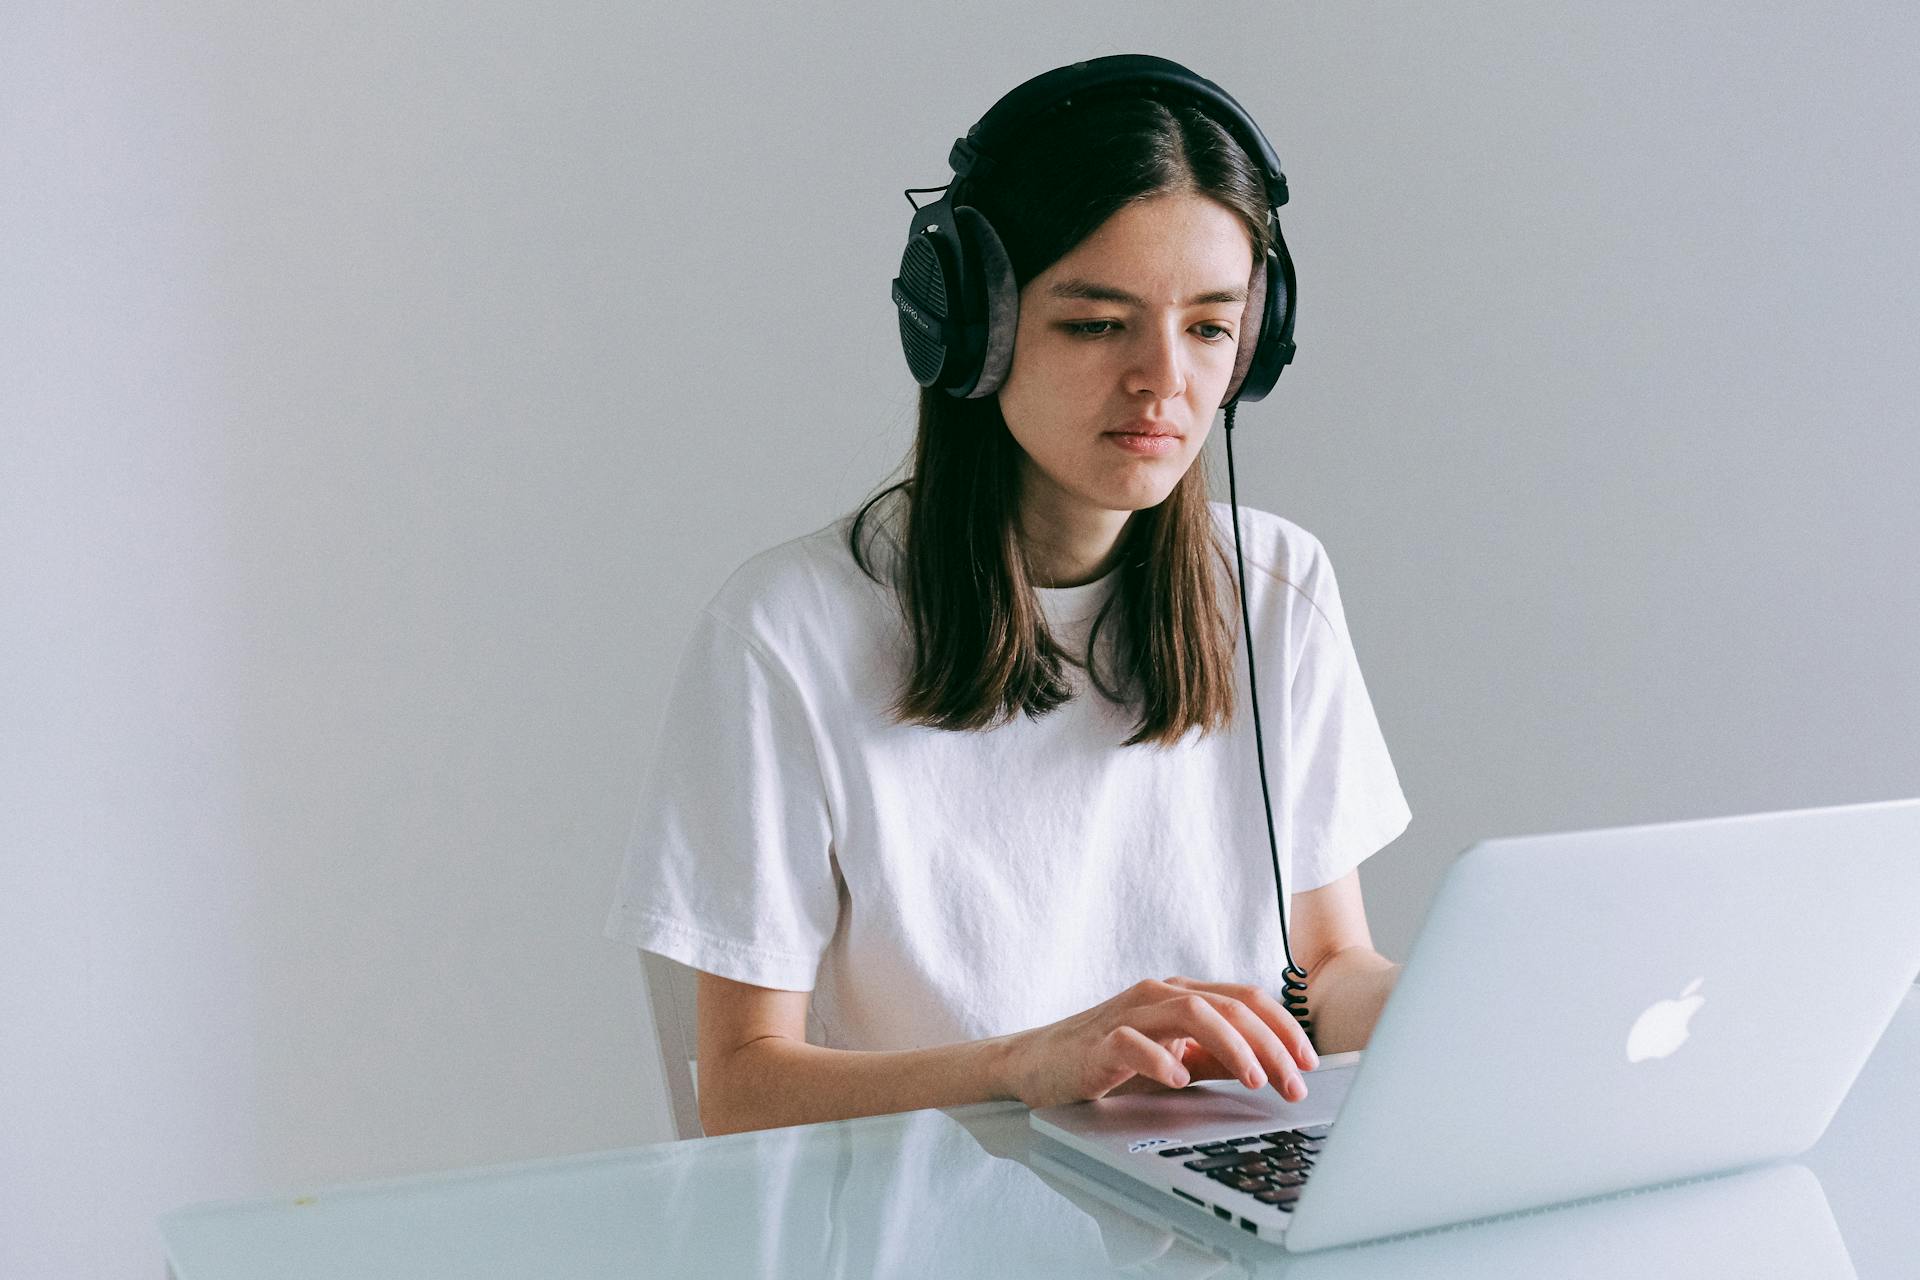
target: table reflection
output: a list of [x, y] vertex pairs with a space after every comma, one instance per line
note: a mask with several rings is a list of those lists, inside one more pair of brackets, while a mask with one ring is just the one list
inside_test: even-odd
[[1801, 1164], [1779, 1164], [1668, 1188], [1317, 1254], [1293, 1255], [1171, 1202], [1165, 1208], [1120, 1186], [1111, 1174], [1031, 1135], [1023, 1111], [960, 1109], [875, 1118], [849, 1126], [776, 1130], [709, 1145], [675, 1167], [674, 1188], [654, 1221], [674, 1257], [700, 1260], [708, 1274], [780, 1276], [1283, 1276], [1291, 1280], [1361, 1280], [1369, 1277], [1632, 1276], [1642, 1280], [1747, 1280], [1768, 1276], [1840, 1280], [1855, 1274], [1818, 1179]]
[[1920, 992], [1912, 994], [1824, 1139], [1803, 1157], [1827, 1183], [1798, 1164], [1782, 1164], [1669, 1189], [1300, 1257], [1091, 1166], [1037, 1137], [1018, 1103], [994, 1103], [744, 1134], [182, 1207], [161, 1220], [169, 1261], [180, 1280], [297, 1275], [308, 1280], [637, 1280], [641, 1277], [939, 1277], [1282, 1276], [1295, 1280], [1358, 1280], [1365, 1277], [1660, 1277], [1819, 1280], [1856, 1274], [1828, 1203], [1829, 1188], [1863, 1274], [1911, 1276], [1919, 1238], [1908, 1203], [1920, 1180], [1920, 1109], [1912, 1083], [1920, 1056]]
[[1558, 1280], [1624, 1277], [1646, 1280], [1849, 1280], [1856, 1274], [1816, 1176], [1799, 1164], [1778, 1164], [1682, 1185], [1311, 1254], [1289, 1255], [1270, 1245], [1239, 1240], [1235, 1228], [1198, 1219], [1154, 1232], [1159, 1219], [1148, 1202], [1099, 1180], [1098, 1170], [1069, 1164], [1037, 1151], [1032, 1157], [1037, 1169], [1066, 1194], [1088, 1199], [1133, 1225], [1107, 1235], [1110, 1259], [1118, 1271], [1138, 1276], [1283, 1277], [1287, 1280], [1381, 1280], [1392, 1277], [1450, 1280], [1551, 1276]]
[[1385, 1242], [1296, 1256], [1115, 1178], [1035, 1136], [1023, 1107], [991, 1105], [787, 1128], [502, 1168], [347, 1186], [293, 1197], [182, 1209], [162, 1223], [177, 1277], [299, 1275], [314, 1280], [373, 1280], [692, 1277], [967, 1277], [1279, 1277], [1312, 1280], [1415, 1276], [1428, 1280], [1514, 1276], [1822, 1280], [1855, 1275], [1820, 1183], [1803, 1165], [1783, 1164], [1681, 1186]]
[[920, 1111], [839, 1125], [780, 1129], [693, 1145], [657, 1173], [671, 1175], [666, 1196], [646, 1212], [667, 1259], [697, 1262], [702, 1275], [786, 1277], [959, 1276], [1111, 1276], [1101, 1223], [1020, 1161], [992, 1154], [962, 1125], [942, 1111]]

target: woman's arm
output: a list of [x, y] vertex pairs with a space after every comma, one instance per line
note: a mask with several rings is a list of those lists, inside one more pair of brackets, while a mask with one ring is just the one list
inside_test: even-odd
[[[1139, 983], [1101, 1005], [1050, 1026], [988, 1039], [903, 1051], [834, 1050], [805, 1043], [810, 993], [758, 987], [702, 972], [698, 979], [699, 1108], [704, 1131], [715, 1134], [993, 1100], [1020, 1100], [1031, 1106], [1153, 1087], [1181, 1088], [1193, 1078], [1234, 1076], [1256, 1089], [1271, 1081], [1284, 1087], [1317, 1064], [1312, 1048], [1272, 996], [1255, 988], [1174, 978]], [[1373, 950], [1356, 870], [1323, 887], [1295, 896], [1292, 917], [1294, 954], [1309, 973], [1307, 997], [1320, 1052], [1364, 1048], [1401, 968]]]
[[1301, 1073], [1318, 1063], [1300, 1028], [1270, 994], [1251, 986], [1206, 982], [1179, 977], [1141, 981], [1099, 1005], [1045, 1026], [999, 1037], [916, 1050], [858, 1051], [828, 1049], [804, 1043], [805, 1019], [810, 993], [755, 987], [701, 972], [698, 997], [701, 1126], [713, 1134], [1008, 1098], [1035, 1107], [1145, 1089], [1185, 1087], [1194, 1078], [1237, 1078], [1250, 1089], [1273, 1085], [1292, 1100], [1307, 1096]]
[[1365, 1048], [1402, 968], [1369, 947], [1350, 947], [1335, 953], [1310, 972], [1308, 997], [1315, 1044], [1326, 1054]]
[[898, 1052], [833, 1050], [805, 1043], [805, 1021], [811, 993], [759, 987], [700, 972], [697, 1005], [700, 1119], [707, 1135], [933, 1107], [942, 1107], [1014, 1097], [1002, 1084], [1009, 1036]]
[[1356, 868], [1325, 886], [1294, 896], [1292, 913], [1293, 947], [1296, 959], [1308, 970], [1308, 1005], [1315, 1046], [1324, 1054], [1364, 1048], [1402, 968], [1373, 950]]

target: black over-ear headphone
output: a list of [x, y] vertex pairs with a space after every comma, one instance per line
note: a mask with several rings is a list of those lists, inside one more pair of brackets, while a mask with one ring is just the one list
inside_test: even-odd
[[[1224, 90], [1178, 63], [1151, 55], [1125, 54], [1093, 58], [1043, 73], [1007, 92], [951, 149], [948, 162], [957, 177], [983, 178], [992, 171], [999, 146], [1021, 125], [1058, 106], [1100, 97], [1142, 96], [1197, 105], [1228, 130], [1262, 171], [1267, 189], [1272, 247], [1254, 263], [1235, 365], [1222, 405], [1264, 398], [1294, 354], [1295, 271], [1280, 230], [1278, 208], [1288, 200], [1286, 180], [1271, 144], [1250, 116]], [[998, 391], [1010, 368], [1018, 311], [1018, 292], [1008, 254], [986, 216], [973, 207], [951, 203], [952, 183], [944, 188], [907, 189], [909, 204], [916, 192], [943, 191], [940, 200], [915, 208], [910, 237], [891, 289], [907, 363], [920, 386], [938, 387], [959, 398], [980, 398]]]

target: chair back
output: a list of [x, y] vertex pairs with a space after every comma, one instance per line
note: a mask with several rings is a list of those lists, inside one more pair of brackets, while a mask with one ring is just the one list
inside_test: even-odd
[[[664, 955], [642, 950], [640, 955], [663, 1079], [667, 1085], [672, 1123], [677, 1139], [704, 1137], [698, 1105], [697, 971]], [[807, 1043], [820, 1044], [824, 1038], [810, 1000], [805, 1032]]]
[[643, 950], [640, 954], [663, 1080], [666, 1084], [675, 1137], [682, 1140], [704, 1136], [699, 1117], [697, 1090], [697, 1025], [695, 1021], [697, 982], [696, 971], [661, 954]]

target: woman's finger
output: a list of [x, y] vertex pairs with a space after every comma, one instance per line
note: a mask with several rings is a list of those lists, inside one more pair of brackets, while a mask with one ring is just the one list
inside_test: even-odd
[[1250, 1088], [1257, 1088], [1266, 1081], [1266, 1072], [1244, 1035], [1223, 1015], [1206, 994], [1195, 991], [1181, 991], [1142, 1005], [1129, 1014], [1129, 1024], [1153, 1039], [1164, 1041], [1181, 1035], [1195, 1040]]
[[1303, 1071], [1318, 1068], [1318, 1057], [1305, 1031], [1283, 1004], [1262, 988], [1248, 984], [1205, 983], [1183, 978], [1168, 979], [1170, 985], [1207, 991], [1237, 1000], [1253, 1012], [1273, 1031], [1297, 1066]]
[[[1307, 1096], [1307, 1089], [1298, 1064], [1288, 1045], [1268, 1022], [1244, 1001], [1221, 990], [1226, 984], [1189, 983], [1183, 980], [1168, 984], [1177, 990], [1185, 990], [1209, 1002], [1241, 1035], [1258, 1061], [1263, 1079], [1271, 1079], [1284, 1097], [1297, 1100]], [[1237, 1072], [1245, 1083], [1246, 1072]], [[1259, 1087], [1259, 1083], [1252, 1083], [1249, 1087]]]
[[1186, 1068], [1194, 1080], [1231, 1078], [1236, 1074], [1221, 1063], [1205, 1048], [1189, 1038], [1181, 1037], [1170, 1049]]
[[1191, 1082], [1191, 1076], [1179, 1059], [1164, 1046], [1132, 1026], [1122, 1025], [1115, 1028], [1108, 1036], [1109, 1051], [1114, 1061], [1130, 1069], [1138, 1075], [1154, 1080], [1170, 1088], [1182, 1088]]

